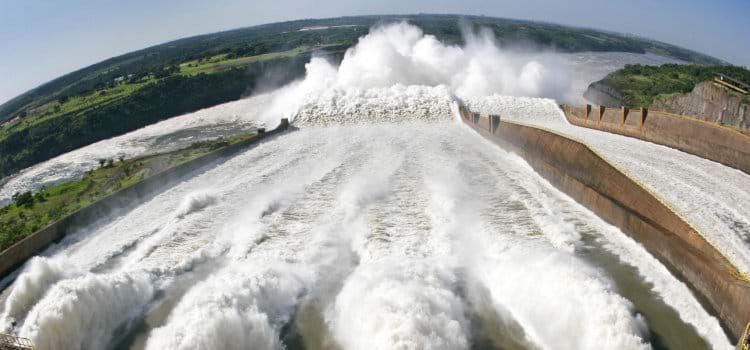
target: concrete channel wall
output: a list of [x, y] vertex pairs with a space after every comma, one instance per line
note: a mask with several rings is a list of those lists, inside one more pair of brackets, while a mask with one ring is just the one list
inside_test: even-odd
[[705, 240], [697, 230], [692, 227], [654, 194], [607, 161], [584, 143], [541, 128], [503, 120], [498, 116], [489, 116], [472, 113], [461, 107], [462, 120], [481, 135], [509, 151], [519, 154], [542, 176], [558, 188], [611, 224], [616, 226], [645, 246], [647, 250], [672, 270], [681, 280], [685, 281], [699, 294], [703, 301], [719, 319], [735, 340], [740, 337], [750, 317], [750, 282], [716, 249]]
[[54, 242], [58, 242], [68, 234], [86, 225], [94, 223], [101, 218], [105, 218], [116, 211], [134, 207], [164, 190], [170, 185], [183, 180], [208, 165], [220, 161], [252, 146], [263, 140], [287, 130], [289, 126], [287, 119], [283, 119], [281, 125], [272, 131], [265, 132], [261, 129], [256, 137], [218, 149], [190, 161], [178, 165], [147, 178], [133, 185], [118, 191], [47, 226], [32, 234], [0, 253], [0, 277], [4, 277], [19, 267], [30, 258], [40, 253]]
[[583, 107], [576, 107], [564, 105], [563, 110], [568, 121], [575, 125], [614, 133], [636, 138], [670, 147], [714, 161], [750, 174], [750, 136], [732, 128], [689, 117], [645, 109], [612, 108], [608, 107], [587, 105]]

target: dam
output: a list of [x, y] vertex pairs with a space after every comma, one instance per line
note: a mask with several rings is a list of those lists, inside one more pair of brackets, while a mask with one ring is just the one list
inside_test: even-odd
[[[639, 242], [566, 194], [535, 170], [533, 160], [495, 145], [460, 119], [459, 102], [441, 87], [395, 87], [367, 94], [330, 94], [303, 106], [292, 123], [296, 129], [263, 142], [165, 189], [138, 206], [71, 233], [6, 280], [0, 317], [2, 331], [31, 339], [37, 349], [143, 349], [216, 348], [360, 349], [381, 348], [481, 349], [514, 348], [617, 349], [678, 348], [683, 349], [732, 348], [733, 331], [721, 314], [682, 276]], [[553, 100], [496, 96], [459, 101], [473, 111], [502, 115], [502, 119], [539, 126], [583, 140], [678, 212], [743, 275], [748, 265], [742, 245], [748, 219], [739, 209], [750, 199], [747, 174], [661, 146], [568, 124]], [[406, 96], [402, 100], [380, 103], [397, 94]], [[686, 205], [700, 205], [705, 211], [687, 210]], [[666, 175], [681, 182], [661, 183]]]
[[[466, 47], [444, 44], [405, 22], [376, 28], [361, 38], [337, 66], [322, 57], [311, 57], [304, 78], [265, 93], [180, 116], [75, 150], [23, 171], [0, 188], [0, 202], [14, 199], [12, 194], [74, 179], [93, 168], [97, 157], [137, 156], [164, 151], [210, 137], [264, 128], [274, 135], [181, 164], [176, 171], [122, 190], [87, 208], [93, 220], [58, 222], [40, 231], [55, 235], [30, 235], [17, 264], [1, 261], [10, 270], [0, 282], [0, 332], [37, 349], [367, 349], [732, 349], [746, 329], [750, 264], [750, 176], [744, 169], [744, 139], [722, 138], [713, 149], [668, 129], [659, 129], [661, 117], [633, 119], [600, 109], [596, 123], [561, 108], [554, 99], [517, 96], [563, 96], [569, 92], [552, 57], [522, 57], [500, 50], [489, 37], [470, 33]], [[726, 159], [726, 148], [739, 151]]]

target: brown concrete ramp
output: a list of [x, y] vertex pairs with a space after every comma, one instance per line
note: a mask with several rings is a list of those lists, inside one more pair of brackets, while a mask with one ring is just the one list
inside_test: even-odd
[[705, 240], [701, 234], [684, 220], [659, 198], [584, 143], [548, 130], [515, 122], [502, 121], [499, 117], [477, 116], [462, 107], [460, 111], [463, 122], [491, 141], [522, 156], [536, 171], [554, 185], [610, 223], [618, 227], [641, 243], [680, 278], [690, 284], [713, 310], [735, 340], [740, 337], [750, 317], [750, 283], [724, 255]]
[[667, 146], [714, 161], [750, 174], [750, 136], [735, 129], [697, 119], [663, 112], [644, 109], [613, 108], [587, 105], [583, 107], [564, 105], [563, 109], [567, 120], [574, 125], [623, 135]]

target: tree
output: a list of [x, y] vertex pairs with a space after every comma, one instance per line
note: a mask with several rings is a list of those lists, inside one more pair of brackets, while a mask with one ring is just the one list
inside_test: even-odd
[[24, 207], [29, 208], [33, 207], [35, 201], [34, 197], [30, 191], [28, 191], [21, 193], [17, 193], [12, 196], [12, 199], [14, 203], [17, 207]]

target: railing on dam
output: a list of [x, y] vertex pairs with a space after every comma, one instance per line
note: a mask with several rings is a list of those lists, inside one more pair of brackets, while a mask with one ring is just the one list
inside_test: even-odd
[[741, 274], [721, 252], [706, 241], [699, 231], [690, 225], [662, 199], [608, 161], [585, 143], [540, 127], [505, 121], [499, 116], [478, 115], [461, 106], [459, 110], [463, 122], [486, 138], [502, 147], [523, 157], [535, 171], [556, 187], [609, 223], [617, 227], [640, 243], [652, 254], [672, 270], [676, 276], [687, 283], [706, 301], [710, 312], [714, 313], [735, 340], [740, 340], [750, 315], [750, 280]]
[[582, 107], [563, 105], [566, 118], [571, 124], [636, 138], [670, 147], [717, 162], [750, 174], [750, 136], [735, 129], [693, 118], [664, 112], [645, 109], [630, 109], [626, 107], [616, 108], [601, 106], [586, 105]]
[[28, 339], [5, 334], [0, 334], [0, 350], [33, 350], [33, 345], [32, 341]]

